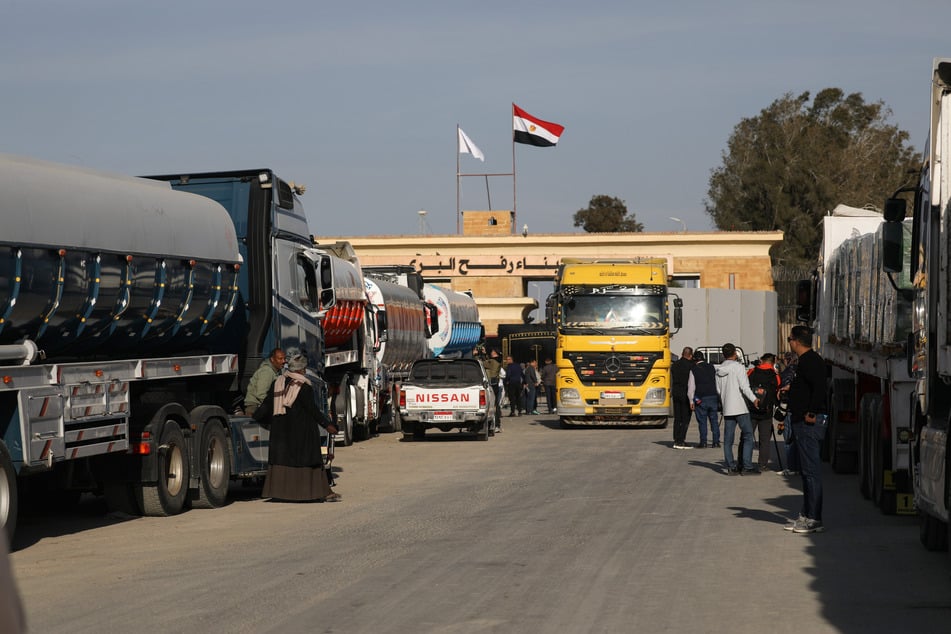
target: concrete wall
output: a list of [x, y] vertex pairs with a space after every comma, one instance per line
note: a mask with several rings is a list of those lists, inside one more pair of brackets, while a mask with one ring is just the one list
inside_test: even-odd
[[741, 347], [751, 361], [767, 351], [780, 355], [786, 351], [786, 346], [779, 347], [777, 292], [765, 291], [695, 288], [674, 288], [670, 291], [683, 299], [683, 328], [671, 337], [671, 351], [678, 356], [684, 347], [717, 346], [730, 342]]

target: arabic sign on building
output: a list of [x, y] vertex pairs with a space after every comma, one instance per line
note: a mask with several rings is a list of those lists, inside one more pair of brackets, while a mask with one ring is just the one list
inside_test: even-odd
[[508, 258], [504, 256], [472, 256], [461, 258], [434, 255], [432, 256], [418, 256], [408, 263], [424, 275], [478, 275], [482, 276], [520, 274], [524, 271], [540, 274], [555, 274], [560, 258], [553, 256], [525, 256], [518, 258], [514, 257]]
[[[452, 276], [462, 276], [475, 275], [479, 276], [538, 275], [555, 275], [561, 258], [557, 256], [528, 255], [520, 257], [490, 256], [470, 256], [464, 257], [429, 255], [418, 256], [409, 261], [409, 265], [425, 276], [429, 275]], [[666, 259], [669, 274], [673, 274], [673, 264], [671, 255], [650, 256]], [[597, 260], [597, 256], [580, 256]], [[638, 260], [649, 256], [637, 256]]]

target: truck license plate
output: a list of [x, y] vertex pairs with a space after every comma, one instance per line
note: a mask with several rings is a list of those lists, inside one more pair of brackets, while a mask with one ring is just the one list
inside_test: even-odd
[[433, 412], [433, 420], [440, 421], [449, 421], [453, 420], [453, 412]]
[[602, 391], [600, 395], [601, 400], [624, 399], [624, 393], [619, 391]]

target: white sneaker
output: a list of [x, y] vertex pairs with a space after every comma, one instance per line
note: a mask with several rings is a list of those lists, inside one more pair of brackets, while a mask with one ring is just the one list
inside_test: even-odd
[[792, 530], [793, 533], [800, 534], [816, 533], [825, 531], [821, 521], [811, 519], [801, 518], [801, 520], [796, 523]]
[[790, 520], [783, 528], [784, 530], [792, 532], [798, 524], [806, 519], [804, 516], [800, 515], [794, 520]]

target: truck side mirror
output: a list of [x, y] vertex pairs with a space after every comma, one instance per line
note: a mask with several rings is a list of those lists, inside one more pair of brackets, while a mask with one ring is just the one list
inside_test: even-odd
[[887, 273], [898, 273], [902, 272], [903, 268], [904, 247], [903, 242], [903, 223], [899, 221], [887, 221], [882, 224], [881, 258], [883, 271]]
[[883, 214], [884, 220], [887, 222], [900, 222], [904, 220], [906, 216], [906, 203], [905, 199], [899, 198], [888, 198], [885, 202], [885, 206]]
[[813, 288], [811, 280], [801, 280], [797, 282], [796, 291], [796, 320], [800, 322], [808, 323], [814, 320], [814, 308], [812, 299], [813, 295]]
[[675, 295], [673, 301], [674, 308], [673, 315], [673, 324], [675, 330], [680, 330], [683, 326], [683, 312], [682, 314], [683, 300]]

